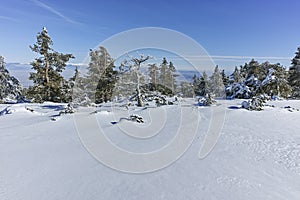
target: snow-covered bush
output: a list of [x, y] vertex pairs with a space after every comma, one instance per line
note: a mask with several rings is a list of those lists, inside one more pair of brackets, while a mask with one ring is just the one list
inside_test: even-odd
[[68, 105], [61, 111], [60, 111], [59, 115], [64, 114], [70, 114], [75, 113], [75, 110], [72, 104], [68, 103], [70, 104], [66, 104]]
[[132, 121], [139, 123], [144, 123], [144, 121], [143, 117], [142, 117], [138, 115], [130, 115], [129, 119]]
[[246, 108], [245, 109], [253, 111], [254, 110], [259, 111], [263, 110], [263, 107], [266, 101], [265, 97], [263, 96], [258, 96], [256, 97], [252, 97], [251, 99], [247, 101], [243, 101], [242, 104], [242, 108]]
[[215, 103], [216, 101], [210, 96], [212, 95], [207, 94], [209, 95], [207, 95], [204, 97], [198, 99], [198, 105], [201, 106], [209, 106]]

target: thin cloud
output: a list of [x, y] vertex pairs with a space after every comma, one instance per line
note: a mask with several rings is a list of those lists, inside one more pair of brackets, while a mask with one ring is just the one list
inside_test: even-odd
[[288, 57], [275, 57], [273, 56], [269, 57], [253, 56], [224, 56], [212, 55], [211, 57], [214, 59], [251, 59], [266, 60], [289, 60], [292, 58]]
[[67, 17], [58, 11], [56, 10], [52, 7], [38, 0], [32, 0], [32, 2], [36, 3], [34, 4], [49, 11], [61, 18], [67, 22], [74, 24], [79, 24], [79, 22], [77, 22]]
[[181, 55], [183, 56], [178, 56], [168, 57], [171, 58], [180, 59], [185, 58], [195, 60], [208, 60], [212, 59], [219, 60], [245, 60], [249, 59], [262, 60], [291, 60], [291, 58], [289, 57], [280, 57], [268, 56], [270, 57], [262, 56], [230, 56], [212, 55], [203, 56], [187, 55]]
[[17, 22], [17, 20], [13, 18], [5, 16], [0, 16], [0, 20], [5, 20], [10, 21]]

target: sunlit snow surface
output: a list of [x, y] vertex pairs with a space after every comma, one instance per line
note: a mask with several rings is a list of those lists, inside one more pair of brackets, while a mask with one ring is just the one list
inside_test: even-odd
[[[128, 199], [132, 200], [149, 199], [179, 199], [219, 199], [271, 199], [281, 199], [298, 200], [300, 196], [300, 113], [300, 101], [270, 101], [263, 111], [249, 111], [239, 108], [242, 100], [219, 100], [218, 104], [226, 104], [226, 119], [218, 143], [210, 154], [203, 161], [198, 158], [199, 150], [209, 127], [211, 116], [211, 107], [195, 107], [193, 100], [183, 100], [185, 106], [190, 106], [192, 110], [199, 113], [199, 128], [195, 139], [188, 151], [177, 161], [167, 168], [152, 173], [138, 174], [123, 173], [109, 168], [97, 161], [83, 146], [76, 131], [73, 114], [56, 116], [67, 105], [50, 103], [38, 104], [28, 104], [0, 105], [0, 200], [24, 200], [41, 199], [45, 200], [62, 199], [82, 200], [87, 199]], [[177, 105], [155, 108], [140, 109], [132, 107], [127, 110], [119, 105], [112, 108], [108, 104], [97, 109], [94, 114], [99, 124], [112, 142], [120, 147], [131, 151], [146, 152], [156, 149], [164, 145], [174, 136], [177, 126], [175, 122], [179, 116]], [[154, 109], [154, 116], [160, 117], [164, 112], [169, 114], [165, 121], [154, 119], [155, 123], [162, 123], [166, 125], [150, 140], [135, 140], [123, 133], [122, 127], [132, 126], [134, 122], [126, 121], [114, 125], [111, 122], [134, 113], [144, 117], [146, 123], [138, 126], [146, 126], [151, 120], [148, 113], [150, 109]], [[6, 107], [9, 112], [2, 112]], [[79, 108], [79, 113], [86, 108]]]

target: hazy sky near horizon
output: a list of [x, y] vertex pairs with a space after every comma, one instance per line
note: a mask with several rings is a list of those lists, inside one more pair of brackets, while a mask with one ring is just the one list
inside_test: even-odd
[[73, 53], [76, 58], [72, 63], [82, 63], [88, 54], [89, 50], [95, 47], [104, 40], [120, 32], [135, 28], [148, 27], [162, 27], [178, 31], [192, 38], [205, 48], [207, 52], [211, 55], [215, 62], [224, 68], [243, 64], [252, 58], [262, 61], [279, 62], [288, 67], [300, 42], [300, 14], [299, 10], [300, 0], [288, 0], [284, 1], [268, 0], [261, 1], [257, 0], [250, 1], [230, 0], [188, 0], [184, 1], [158, 0], [147, 1], [139, 0], [87, 0], [83, 1], [65, 0], [2, 0], [0, 4], [0, 22], [1, 26], [0, 37], [0, 54], [6, 58], [6, 62], [13, 62], [30, 63], [37, 55], [30, 51], [29, 46], [35, 43], [37, 33], [41, 31], [43, 26], [46, 26], [54, 42], [53, 49], [65, 53]]

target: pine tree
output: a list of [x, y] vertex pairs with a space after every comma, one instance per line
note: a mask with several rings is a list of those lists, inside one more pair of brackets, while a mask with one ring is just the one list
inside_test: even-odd
[[222, 76], [219, 70], [219, 68], [220, 67], [216, 66], [212, 75], [210, 78], [209, 83], [209, 89], [211, 94], [217, 97], [223, 97], [225, 92], [225, 88], [223, 82]]
[[181, 93], [183, 97], [194, 97], [195, 94], [194, 91], [192, 83], [186, 81], [182, 81], [180, 85], [180, 87]]
[[159, 82], [159, 69], [157, 65], [155, 64], [150, 64], [148, 69], [149, 73], [150, 81], [150, 90], [154, 90], [153, 91], [157, 90], [157, 86]]
[[69, 79], [68, 84], [68, 91], [70, 102], [73, 100], [73, 93], [75, 92], [73, 92], [76, 86], [76, 80], [80, 79], [79, 78], [79, 73], [77, 65], [74, 71], [74, 75]]
[[169, 65], [167, 69], [167, 81], [166, 79], [167, 83], [166, 84], [168, 88], [170, 88], [173, 93], [174, 94], [176, 90], [176, 78], [178, 75], [176, 73], [176, 69], [173, 63], [171, 62], [169, 62]]
[[194, 74], [193, 79], [193, 87], [194, 93], [196, 96], [200, 96], [200, 78], [196, 76], [198, 75]]
[[208, 77], [205, 71], [204, 71], [201, 77], [200, 76], [199, 89], [199, 95], [202, 96], [206, 96], [209, 92], [209, 84]]
[[24, 100], [24, 98], [22, 94], [23, 88], [19, 82], [15, 77], [11, 76], [9, 72], [6, 68], [6, 65], [4, 61], [4, 57], [0, 56], [0, 103], [5, 103], [10, 102], [8, 103], [16, 102], [20, 102]]
[[265, 94], [271, 97], [275, 97], [275, 96], [287, 98], [291, 93], [291, 88], [287, 81], [288, 75], [288, 74], [284, 67], [278, 63], [276, 64], [269, 64], [266, 67], [268, 72], [265, 78], [262, 82], [260, 86], [257, 94]]
[[240, 83], [242, 81], [239, 69], [238, 69], [236, 66], [234, 71], [230, 76], [230, 82], [233, 83]]
[[167, 62], [166, 58], [163, 58], [162, 64], [160, 66], [160, 75], [159, 80], [160, 78], [160, 84], [167, 87], [167, 83], [168, 75], [167, 76], [168, 70], [168, 60]]
[[292, 65], [289, 69], [289, 76], [288, 81], [290, 85], [292, 88], [292, 97], [296, 98], [300, 98], [300, 46], [295, 54], [297, 55], [292, 59]]
[[35, 72], [30, 73], [29, 79], [33, 81], [34, 85], [29, 88], [27, 94], [33, 101], [38, 102], [48, 101], [59, 102], [67, 102], [67, 99], [63, 91], [63, 88], [66, 84], [66, 82], [61, 74], [65, 70], [66, 64], [70, 59], [75, 57], [71, 54], [63, 54], [55, 51], [50, 47], [54, 44], [52, 40], [48, 33], [47, 29], [44, 27], [42, 31], [37, 35], [37, 43], [30, 47], [32, 51], [37, 53], [41, 56], [37, 58], [31, 64], [32, 68]]
[[176, 69], [173, 63], [171, 61], [169, 64], [166, 58], [163, 58], [162, 64], [161, 64], [159, 69], [160, 73], [159, 78], [159, 82], [158, 91], [159, 91], [163, 94], [168, 95], [172, 95], [175, 93], [177, 85], [176, 84], [176, 77], [178, 76], [176, 73]]
[[250, 63], [245, 65], [246, 74], [245, 76], [246, 80], [252, 76], [253, 74], [254, 76], [255, 77], [262, 78], [260, 77], [262, 74], [262, 70], [261, 66], [258, 62], [253, 59], [249, 62]]
[[130, 59], [125, 59], [121, 65], [120, 68], [119, 76], [118, 77], [117, 90], [120, 94], [118, 95], [127, 98], [129, 98], [129, 100], [136, 100], [137, 102], [137, 106], [141, 108], [144, 104], [144, 99], [146, 84], [145, 75], [142, 73], [141, 68], [145, 66], [150, 66], [145, 63], [152, 57], [148, 56], [140, 55], [137, 57], [131, 57], [130, 55]]
[[106, 102], [111, 100], [115, 82], [116, 80], [116, 72], [114, 69], [114, 60], [107, 51], [105, 47], [100, 46], [97, 50], [90, 50], [90, 60], [86, 77], [85, 81], [86, 91], [88, 96], [93, 102], [98, 103]]
[[233, 98], [249, 98], [260, 95], [272, 97], [282, 97], [287, 98], [290, 94], [291, 89], [287, 81], [287, 73], [284, 67], [279, 64], [271, 64], [268, 62], [260, 63], [254, 60], [252, 60], [241, 67], [240, 72], [236, 67], [231, 77], [230, 83], [226, 89], [226, 93], [228, 97]]
[[229, 77], [225, 74], [225, 70], [223, 69], [221, 73], [223, 82], [223, 85], [226, 87], [229, 83]]
[[76, 66], [73, 77], [72, 76], [69, 80], [69, 84], [71, 89], [70, 94], [71, 92], [71, 97], [72, 103], [76, 104], [77, 105], [87, 106], [91, 104], [92, 103], [88, 96], [85, 90], [85, 83], [86, 81], [84, 77], [82, 77], [80, 72], [78, 69]]

